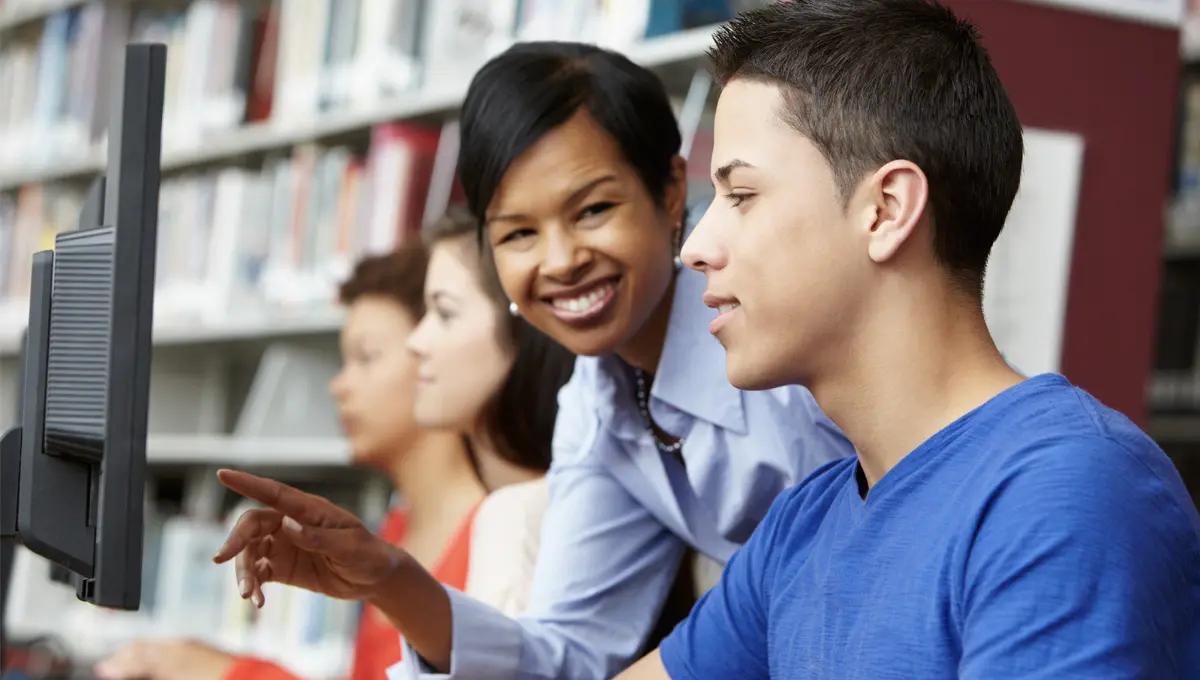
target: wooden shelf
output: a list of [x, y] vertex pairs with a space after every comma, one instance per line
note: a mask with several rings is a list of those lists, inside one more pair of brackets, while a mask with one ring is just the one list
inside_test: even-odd
[[[157, 346], [201, 345], [250, 340], [266, 340], [307, 335], [335, 335], [340, 328], [345, 314], [338, 308], [319, 308], [309, 310], [273, 313], [253, 318], [232, 319], [226, 322], [188, 324], [177, 322], [157, 323], [154, 329], [153, 342]], [[10, 307], [0, 311], [0, 357], [17, 355], [20, 339], [26, 324], [27, 313], [23, 314], [20, 305], [10, 302]]]
[[152, 464], [252, 467], [256, 468], [277, 466], [314, 467], [349, 466], [351, 458], [347, 443], [342, 439], [286, 438], [257, 439], [217, 435], [151, 435], [147, 442], [147, 461]]

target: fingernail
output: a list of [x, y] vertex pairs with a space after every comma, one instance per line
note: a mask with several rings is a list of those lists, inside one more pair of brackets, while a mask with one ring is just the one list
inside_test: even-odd
[[238, 582], [241, 595], [244, 598], [250, 595], [250, 586], [247, 580], [243, 578], [239, 578]]
[[253, 603], [256, 607], [261, 608], [262, 606], [262, 596], [256, 592], [251, 598]]
[[285, 516], [282, 522], [283, 527], [287, 530], [294, 533], [301, 533], [303, 527], [298, 522], [289, 516]]

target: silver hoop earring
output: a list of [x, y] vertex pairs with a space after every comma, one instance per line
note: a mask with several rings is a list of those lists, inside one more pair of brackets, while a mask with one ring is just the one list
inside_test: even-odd
[[514, 302], [510, 302], [508, 309], [510, 316], [515, 317], [520, 317], [520, 311], [518, 305]]

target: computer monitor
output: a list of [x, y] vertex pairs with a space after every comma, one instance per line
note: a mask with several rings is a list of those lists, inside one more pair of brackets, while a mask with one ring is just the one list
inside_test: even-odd
[[136, 611], [141, 599], [144, 484], [149, 391], [166, 47], [160, 44], [126, 45], [121, 92], [110, 121], [107, 171], [94, 183], [81, 211], [79, 230], [57, 235], [54, 250], [34, 254], [28, 328], [24, 350], [20, 421], [0, 439], [3, 464], [0, 480], [0, 538], [13, 539], [72, 573], [79, 598], [94, 605]]

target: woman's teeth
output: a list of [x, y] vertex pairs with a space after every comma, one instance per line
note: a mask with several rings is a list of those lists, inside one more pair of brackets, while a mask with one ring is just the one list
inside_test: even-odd
[[728, 303], [722, 304], [718, 306], [718, 310], [720, 314], [724, 314], [729, 312], [735, 309], [740, 306], [740, 303], [734, 302], [732, 303]]
[[552, 300], [552, 304], [555, 308], [574, 313], [579, 313], [589, 310], [603, 300], [613, 288], [613, 284], [606, 283], [595, 288], [586, 294], [573, 298], [560, 298]]

